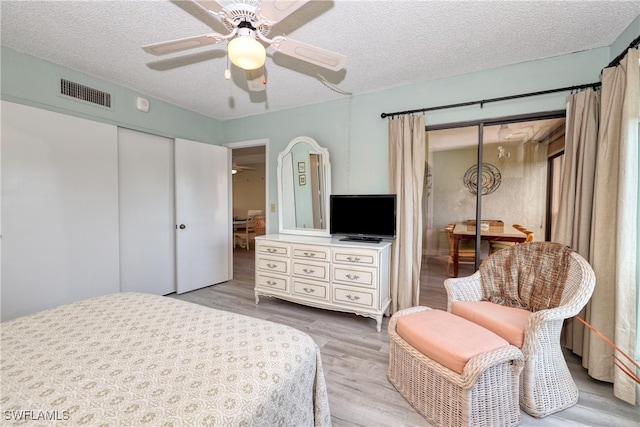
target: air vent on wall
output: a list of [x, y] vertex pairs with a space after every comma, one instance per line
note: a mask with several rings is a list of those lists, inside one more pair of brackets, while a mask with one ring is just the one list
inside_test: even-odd
[[61, 94], [80, 100], [88, 102], [109, 108], [111, 108], [111, 96], [110, 94], [93, 88], [76, 83], [65, 79], [61, 79]]

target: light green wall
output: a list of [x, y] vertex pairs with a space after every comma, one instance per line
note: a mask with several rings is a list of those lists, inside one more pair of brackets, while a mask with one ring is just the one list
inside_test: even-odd
[[[509, 66], [476, 73], [429, 81], [423, 83], [312, 105], [250, 117], [224, 121], [224, 139], [229, 142], [268, 138], [270, 142], [270, 155], [269, 204], [277, 201], [276, 175], [277, 156], [293, 138], [303, 135], [310, 136], [329, 150], [332, 169], [332, 193], [388, 193], [388, 141], [387, 120], [380, 117], [381, 113], [416, 109], [525, 93], [589, 83], [598, 82], [600, 71], [610, 60], [609, 47]], [[431, 112], [426, 115], [426, 125], [458, 122], [479, 119], [560, 110], [565, 108], [567, 92], [489, 104]], [[270, 215], [270, 229], [277, 229], [277, 215]]]
[[[178, 137], [216, 144], [267, 138], [269, 142], [269, 204], [277, 204], [276, 172], [277, 156], [293, 138], [304, 135], [312, 137], [330, 151], [333, 193], [388, 193], [388, 150], [387, 119], [381, 119], [379, 114], [532, 92], [599, 81], [600, 70], [640, 33], [640, 16], [608, 47], [513, 65], [475, 73], [434, 80], [424, 76], [425, 82], [303, 107], [221, 122], [152, 98], [150, 113], [142, 113], [135, 109], [135, 97], [144, 95], [123, 87], [4, 48], [1, 52], [1, 95], [3, 99], [170, 137]], [[448, 123], [564, 109], [567, 92], [489, 104], [430, 112], [426, 116], [427, 125]], [[55, 95], [60, 77], [67, 78], [113, 94], [113, 112]], [[270, 213], [270, 230], [278, 230], [277, 215]]]
[[[222, 145], [221, 132], [222, 122], [144, 95], [127, 88], [62, 67], [49, 62], [2, 47], [0, 74], [1, 99], [97, 121], [116, 125], [167, 137], [188, 139], [218, 145]], [[103, 108], [58, 95], [61, 77], [111, 94], [112, 109]], [[150, 109], [147, 114], [136, 109], [136, 99], [139, 95], [150, 100]]]
[[640, 35], [640, 16], [638, 16], [616, 40], [610, 47], [610, 60], [612, 60], [628, 47], [631, 42]]

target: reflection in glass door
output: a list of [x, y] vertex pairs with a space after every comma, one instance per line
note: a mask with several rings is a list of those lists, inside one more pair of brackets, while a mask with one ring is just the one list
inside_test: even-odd
[[[541, 241], [545, 239], [546, 224], [548, 163], [550, 137], [559, 127], [564, 135], [564, 118], [551, 119], [503, 124], [484, 127], [483, 161], [484, 165], [492, 165], [496, 171], [499, 182], [492, 188], [492, 192], [483, 193], [482, 202], [482, 220], [496, 219], [502, 222], [505, 235], [512, 233], [524, 233], [529, 239]], [[487, 242], [489, 252], [497, 250], [508, 243]]]
[[[446, 294], [443, 287], [444, 280], [449, 277], [465, 277], [476, 271], [477, 265], [492, 252], [510, 244], [509, 240], [525, 240], [529, 232], [534, 240], [545, 240], [548, 223], [547, 208], [548, 159], [558, 144], [564, 145], [564, 117], [558, 113], [554, 118], [494, 121], [469, 125], [427, 130], [427, 170], [423, 210], [424, 230], [421, 303], [446, 308]], [[457, 240], [458, 261], [456, 269], [454, 245]], [[478, 223], [481, 231], [478, 243], [476, 229]], [[513, 226], [523, 226], [524, 232]]]

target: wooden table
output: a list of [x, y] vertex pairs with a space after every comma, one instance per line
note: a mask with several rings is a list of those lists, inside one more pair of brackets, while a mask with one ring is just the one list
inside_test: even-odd
[[[481, 230], [480, 238], [484, 241], [503, 241], [521, 243], [526, 240], [526, 234], [510, 226], [491, 226], [485, 230]], [[454, 250], [453, 259], [454, 269], [453, 276], [458, 278], [459, 259], [458, 250], [460, 240], [475, 240], [476, 236], [476, 227], [473, 225], [468, 225], [465, 223], [457, 223], [453, 231], [454, 245]]]

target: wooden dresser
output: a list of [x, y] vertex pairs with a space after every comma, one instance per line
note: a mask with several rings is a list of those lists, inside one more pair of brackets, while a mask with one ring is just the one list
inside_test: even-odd
[[255, 266], [255, 288], [256, 304], [259, 303], [259, 296], [264, 295], [319, 308], [354, 313], [358, 315], [374, 318], [377, 322], [377, 331], [381, 330], [382, 317], [389, 314], [388, 310], [390, 303], [390, 255], [391, 243], [385, 241], [378, 243], [341, 241], [337, 238], [276, 234], [256, 237]]

